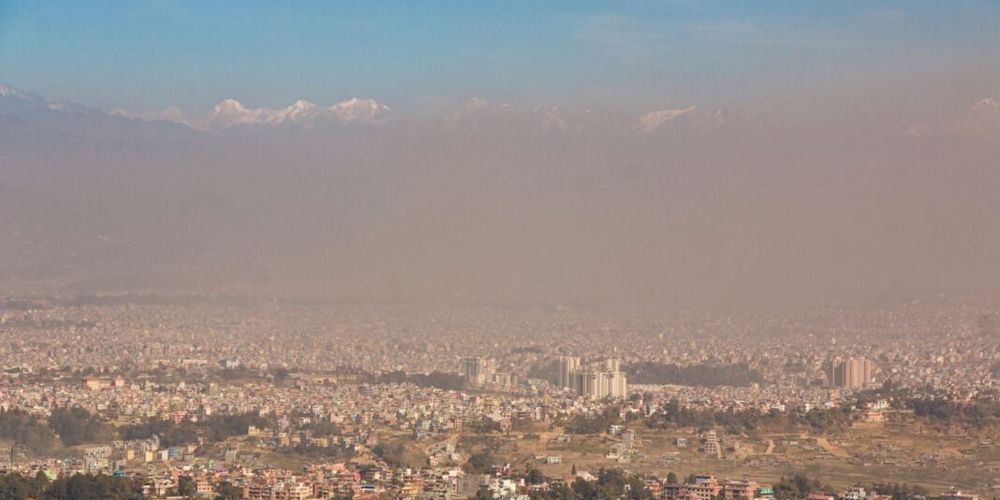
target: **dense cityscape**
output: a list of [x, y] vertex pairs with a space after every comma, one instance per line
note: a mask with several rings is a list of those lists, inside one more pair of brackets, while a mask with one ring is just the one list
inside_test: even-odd
[[1000, 500], [1000, 0], [682, 1], [678, 0], [463, 1], [459, 0], [0, 0], [0, 500]]
[[[234, 498], [420, 497], [447, 498], [488, 494], [495, 498], [588, 497], [585, 488], [627, 488], [631, 496], [655, 498], [791, 498], [796, 494], [774, 490], [787, 481], [809, 479], [801, 494], [862, 498], [886, 496], [880, 476], [904, 478], [910, 497], [990, 498], [997, 489], [1000, 364], [997, 324], [1000, 302], [987, 296], [930, 299], [875, 308], [850, 307], [779, 312], [694, 310], [670, 313], [554, 307], [516, 308], [307, 304], [224, 296], [125, 295], [8, 298], [1, 303], [0, 327], [3, 360], [0, 431], [9, 453], [5, 473], [48, 482], [87, 474], [130, 480], [144, 496], [230, 495]], [[913, 435], [947, 437], [949, 445], [928, 447]]]

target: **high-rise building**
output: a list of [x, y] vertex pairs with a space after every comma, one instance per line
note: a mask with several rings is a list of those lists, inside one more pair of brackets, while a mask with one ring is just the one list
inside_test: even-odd
[[606, 372], [607, 381], [607, 395], [616, 399], [627, 397], [627, 387], [625, 374], [619, 370], [614, 370], [616, 371]]
[[706, 454], [713, 456], [717, 456], [720, 450], [718, 438], [716, 432], [713, 430], [709, 430], [703, 434], [704, 444], [703, 449]]
[[863, 388], [871, 383], [873, 376], [873, 366], [871, 362], [864, 358], [851, 358], [833, 360], [830, 370], [830, 379], [831, 385], [848, 389]]
[[585, 372], [576, 372], [577, 386], [577, 392], [579, 395], [599, 399], [605, 397], [606, 393], [606, 380], [603, 372], [587, 371]]
[[464, 359], [464, 373], [466, 381], [471, 385], [478, 386], [482, 386], [489, 382], [493, 382], [493, 377], [496, 372], [495, 362], [492, 358], [484, 357], [470, 357]]
[[607, 372], [620, 372], [620, 360], [616, 358], [607, 358], [604, 362], [604, 367]]
[[509, 373], [502, 373], [498, 372], [493, 374], [491, 382], [497, 386], [506, 387], [513, 386], [517, 384], [517, 377]]
[[620, 371], [620, 361], [616, 360], [607, 360], [588, 369], [572, 372], [573, 385], [578, 395], [585, 396], [596, 399], [602, 399], [608, 397], [619, 399], [627, 396], [627, 381], [624, 373]]
[[568, 389], [577, 390], [576, 379], [575, 373], [580, 369], [580, 358], [576, 356], [560, 356], [558, 360], [559, 376], [558, 381], [559, 387]]

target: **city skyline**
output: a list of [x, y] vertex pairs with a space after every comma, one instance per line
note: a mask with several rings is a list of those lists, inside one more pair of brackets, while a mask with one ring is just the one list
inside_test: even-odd
[[348, 1], [322, 0], [0, 0], [0, 498], [7, 500], [411, 500], [997, 500], [1000, 478], [1000, 5], [996, 0], [856, 0], [805, 3], [799, 0]]

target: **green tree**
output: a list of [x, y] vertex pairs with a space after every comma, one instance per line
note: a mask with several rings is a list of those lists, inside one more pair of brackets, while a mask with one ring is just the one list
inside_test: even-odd
[[0, 500], [25, 500], [29, 498], [36, 498], [40, 495], [40, 490], [36, 489], [35, 485], [18, 474], [7, 474], [0, 477]]
[[22, 446], [33, 453], [45, 453], [55, 445], [56, 441], [54, 432], [42, 421], [24, 411], [23, 410], [0, 411], [0, 438], [12, 441]]
[[54, 409], [49, 418], [49, 425], [66, 446], [74, 446], [84, 443], [98, 441], [110, 436], [110, 428], [96, 416], [79, 407], [74, 407], [69, 409], [62, 408]]
[[631, 500], [651, 500], [653, 497], [652, 491], [647, 488], [641, 477], [637, 476], [630, 476], [626, 483], [627, 497]]
[[42, 500], [138, 500], [143, 498], [141, 484], [130, 478], [118, 478], [105, 475], [77, 474], [70, 477], [64, 477], [52, 482], [42, 495]]
[[599, 498], [597, 490], [592, 483], [581, 478], [576, 478], [572, 485], [572, 491], [575, 497], [587, 500], [593, 500]]
[[180, 476], [178, 480], [177, 491], [177, 495], [184, 497], [193, 497], [197, 492], [197, 487], [194, 479], [189, 476]]
[[494, 463], [494, 457], [490, 451], [486, 450], [472, 455], [466, 465], [467, 472], [474, 473], [489, 473]]
[[809, 478], [803, 474], [796, 474], [790, 478], [782, 477], [780, 481], [773, 486], [775, 498], [778, 500], [785, 500], [805, 497], [811, 492], [818, 491], [822, 491], [823, 486], [818, 480]]
[[34, 497], [39, 497], [48, 487], [50, 483], [48, 476], [44, 472], [40, 470], [36, 474], [32, 481], [33, 489], [35, 493]]
[[546, 482], [547, 478], [536, 468], [531, 468], [525, 476], [525, 480], [528, 484], [535, 485], [541, 484]]
[[476, 492], [475, 499], [478, 500], [493, 500], [494, 496], [492, 491], [487, 484], [481, 484]]
[[275, 384], [280, 384], [284, 382], [288, 377], [290, 373], [288, 369], [284, 368], [276, 368], [272, 373], [274, 380]]
[[226, 481], [219, 484], [216, 488], [217, 492], [215, 500], [238, 500], [243, 498], [243, 490]]
[[548, 493], [548, 498], [559, 500], [570, 500], [576, 498], [574, 491], [568, 487], [563, 481], [551, 483]]

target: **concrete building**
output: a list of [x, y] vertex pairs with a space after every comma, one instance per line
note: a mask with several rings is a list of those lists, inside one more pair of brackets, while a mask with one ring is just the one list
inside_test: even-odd
[[831, 365], [830, 372], [830, 382], [832, 386], [849, 389], [862, 388], [870, 384], [873, 377], [873, 366], [871, 362], [864, 358], [855, 358], [851, 358], [834, 360]]
[[703, 438], [705, 442], [703, 448], [705, 454], [713, 456], [718, 456], [720, 450], [719, 446], [719, 442], [717, 434], [714, 430], [710, 430], [704, 433]]
[[725, 482], [723, 489], [723, 495], [726, 500], [751, 500], [755, 498], [755, 494], [759, 487], [757, 482], [749, 480], [730, 480]]
[[560, 356], [558, 360], [559, 375], [558, 382], [560, 387], [577, 391], [576, 378], [576, 374], [580, 368], [580, 358], [576, 356]]
[[464, 373], [466, 381], [471, 385], [478, 386], [482, 386], [493, 381], [496, 370], [495, 360], [487, 357], [472, 357], [464, 359]]
[[626, 397], [627, 393], [627, 381], [624, 373], [619, 370], [620, 365], [618, 360], [605, 360], [604, 364], [598, 365], [601, 369], [595, 367], [585, 371], [579, 371], [575, 373], [575, 386], [577, 394], [595, 399], [611, 398], [618, 399]]

